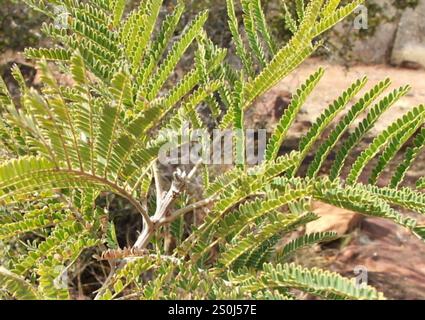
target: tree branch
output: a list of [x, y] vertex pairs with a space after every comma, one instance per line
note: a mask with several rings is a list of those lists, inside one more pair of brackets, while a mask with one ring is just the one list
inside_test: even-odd
[[192, 169], [189, 174], [179, 169], [175, 172], [170, 189], [164, 194], [160, 180], [160, 175], [155, 163], [153, 169], [157, 191], [157, 206], [156, 211], [153, 217], [149, 219], [150, 224], [144, 227], [142, 233], [140, 234], [133, 247], [137, 249], [145, 249], [156, 230], [167, 222], [167, 214], [170, 207], [178, 196], [184, 189], [188, 182], [195, 174], [201, 163], [199, 161]]
[[156, 189], [157, 203], [159, 203], [158, 200], [162, 201], [162, 198], [164, 193], [164, 189], [161, 177], [160, 176], [159, 170], [156, 162], [154, 162], [152, 166], [152, 169], [154, 177], [155, 185]]

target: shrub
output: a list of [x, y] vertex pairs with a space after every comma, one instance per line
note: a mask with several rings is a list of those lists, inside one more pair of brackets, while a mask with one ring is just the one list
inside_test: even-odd
[[[246, 164], [243, 136], [235, 135], [234, 153], [240, 161], [223, 174], [215, 177], [212, 166], [197, 162], [189, 172], [177, 169], [169, 185], [163, 180], [158, 163], [159, 150], [170, 138], [168, 128], [182, 140], [186, 121], [190, 121], [190, 131], [206, 127], [196, 107], [206, 104], [218, 128], [244, 129], [244, 112], [262, 95], [292, 71], [320, 46], [319, 36], [353, 11], [362, 1], [354, 1], [344, 6], [333, 0], [298, 1], [297, 17], [292, 17], [294, 36], [280, 49], [270, 34], [259, 0], [242, 0], [243, 22], [236, 21], [233, 0], [227, 0], [230, 32], [243, 68], [234, 68], [226, 62], [226, 51], [213, 44], [203, 29], [209, 13], [201, 11], [177, 37], [174, 32], [184, 11], [182, 2], [172, 8], [155, 33], [162, 0], [147, 0], [125, 16], [125, 0], [94, 0], [89, 3], [75, 0], [49, 1], [65, 7], [69, 13], [65, 28], [46, 23], [42, 30], [57, 41], [57, 47], [25, 50], [27, 57], [36, 60], [43, 84], [41, 91], [26, 87], [18, 68], [12, 70], [21, 90], [21, 100], [15, 104], [10, 97], [5, 84], [1, 82], [2, 144], [10, 159], [0, 166], [0, 201], [2, 206], [0, 237], [4, 248], [3, 263], [0, 273], [1, 296], [22, 299], [68, 299], [76, 296], [74, 274], [82, 271], [80, 266], [108, 261], [110, 272], [93, 296], [97, 299], [135, 298], [220, 299], [226, 298], [291, 299], [297, 289], [326, 299], [382, 299], [383, 295], [370, 286], [359, 287], [351, 280], [318, 268], [308, 269], [288, 262], [291, 254], [306, 246], [335, 239], [335, 233], [307, 234], [289, 241], [294, 231], [319, 217], [311, 211], [311, 201], [316, 200], [369, 215], [391, 220], [423, 239], [425, 228], [397, 210], [401, 208], [425, 214], [425, 196], [414, 188], [401, 187], [405, 174], [424, 145], [424, 105], [413, 108], [376, 137], [351, 165], [346, 158], [384, 111], [409, 91], [409, 87], [399, 88], [379, 98], [391, 83], [388, 79], [378, 83], [351, 106], [347, 106], [366, 84], [367, 78], [357, 80], [329, 106], [305, 134], [297, 150], [281, 155], [279, 150], [301, 107], [325, 72], [320, 68], [296, 91], [267, 145], [264, 162], [254, 166]], [[132, 248], [120, 248], [107, 206], [100, 200], [107, 193], [115, 194], [126, 200], [141, 216], [144, 226]], [[390, 185], [378, 186], [379, 177], [405, 143], [414, 136], [414, 142], [396, 168]], [[197, 48], [192, 69], [176, 80], [172, 75], [190, 46]], [[315, 144], [332, 122], [346, 108], [347, 112], [317, 149]], [[329, 172], [322, 174], [323, 162], [341, 139], [341, 143]], [[53, 10], [48, 1], [28, 0], [29, 5], [51, 16]], [[197, 177], [202, 178], [202, 198], [190, 192], [190, 185]], [[313, 147], [315, 154], [305, 175], [299, 174], [299, 169]], [[63, 84], [52, 75], [53, 70], [72, 78], [72, 85]], [[350, 134], [348, 128], [368, 109], [368, 113]], [[379, 159], [370, 174], [363, 169], [375, 158]], [[349, 168], [345, 179], [341, 174], [343, 166]], [[358, 183], [367, 174], [370, 183]], [[24, 246], [16, 244], [19, 239], [27, 242]], [[424, 187], [422, 178], [417, 188]], [[195, 214], [202, 209], [206, 215]]]
[[27, 46], [37, 44], [39, 40], [38, 29], [42, 19], [41, 20], [42, 15], [34, 12], [27, 7], [17, 3], [17, 0], [3, 0], [0, 6], [0, 53], [1, 53], [8, 48], [15, 50], [22, 50]]

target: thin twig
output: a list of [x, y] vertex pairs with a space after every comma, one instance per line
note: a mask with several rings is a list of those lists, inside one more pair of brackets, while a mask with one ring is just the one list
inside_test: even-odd
[[116, 262], [112, 260], [110, 261], [108, 261], [110, 265], [111, 268], [108, 276], [100, 289], [97, 290], [97, 293], [94, 299], [95, 300], [99, 300], [105, 292], [109, 285], [112, 279], [115, 274], [117, 268], [116, 267]]
[[108, 186], [113, 192], [127, 199], [137, 210], [143, 217], [146, 225], [152, 228], [152, 222], [149, 216], [140, 203], [126, 190], [118, 185], [111, 182], [108, 179], [91, 174], [85, 172], [68, 169], [56, 169], [57, 172], [69, 173], [71, 175], [85, 179], [91, 182], [99, 183], [104, 186]]
[[199, 160], [195, 165], [187, 176], [187, 180], [193, 179], [192, 178], [203, 162], [201, 161], [203, 160]]
[[214, 197], [205, 199], [199, 201], [188, 206], [175, 211], [169, 216], [165, 217], [159, 221], [160, 226], [161, 225], [172, 222], [181, 216], [193, 211], [199, 208], [204, 207], [210, 204], [215, 201]]

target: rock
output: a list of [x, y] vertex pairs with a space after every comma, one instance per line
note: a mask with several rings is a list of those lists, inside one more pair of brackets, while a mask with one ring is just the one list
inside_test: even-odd
[[355, 41], [353, 46], [352, 55], [357, 58], [356, 61], [370, 64], [377, 63], [383, 63], [387, 62], [389, 57], [391, 53], [391, 49], [394, 39], [395, 34], [397, 30], [397, 25], [392, 22], [384, 22], [376, 28], [373, 36], [363, 39]]
[[425, 0], [420, 0], [418, 4], [414, 9], [410, 8], [406, 9], [403, 14], [400, 21], [392, 53], [391, 62], [396, 65], [420, 66], [425, 68], [425, 18], [424, 20], [425, 12]]
[[331, 231], [336, 232], [340, 235], [343, 235], [353, 230], [358, 225], [361, 220], [362, 216], [352, 211], [340, 208], [327, 204], [320, 202], [313, 202], [313, 212], [320, 216], [321, 218], [306, 225], [306, 233], [326, 232]]
[[[407, 231], [399, 226], [388, 220], [376, 218], [367, 218], [362, 221], [358, 236], [354, 237], [350, 244], [342, 249], [336, 257], [331, 269], [349, 277], [354, 277], [354, 268], [361, 266], [367, 270], [369, 284], [384, 292], [387, 298], [398, 299], [425, 299], [425, 248], [422, 241], [413, 236]], [[361, 237], [366, 237], [370, 240], [366, 243], [361, 241]]]
[[[363, 22], [361, 18], [362, 11], [356, 11], [353, 15], [354, 18], [349, 18], [335, 27], [330, 36], [330, 46], [336, 48], [338, 53], [334, 58], [339, 59], [351, 64], [357, 62], [371, 64], [387, 63], [391, 55], [391, 49], [393, 46], [395, 35], [397, 31], [398, 21], [401, 11], [392, 0], [370, 0], [365, 3], [367, 10], [367, 29], [360, 30], [353, 28], [354, 19]], [[332, 50], [332, 55], [335, 55], [335, 50]]]
[[[372, 29], [372, 34], [368, 34], [365, 36], [360, 36], [354, 43], [352, 51], [352, 55], [360, 62], [369, 63], [384, 63], [388, 61], [397, 29], [397, 15], [399, 15], [399, 10], [394, 5], [392, 0], [375, 0], [366, 2], [366, 6], [368, 9], [368, 28]], [[375, 26], [373, 24], [374, 20], [380, 20]], [[370, 30], [366, 30], [367, 33]]]

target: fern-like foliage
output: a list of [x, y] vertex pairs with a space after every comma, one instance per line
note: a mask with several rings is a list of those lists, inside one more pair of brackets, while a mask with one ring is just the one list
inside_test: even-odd
[[[402, 185], [405, 177], [424, 147], [424, 106], [416, 106], [383, 131], [369, 144], [362, 141], [383, 113], [408, 91], [410, 87], [402, 87], [379, 99], [390, 85], [390, 79], [379, 82], [351, 104], [367, 82], [366, 78], [359, 79], [324, 109], [300, 142], [299, 148], [287, 154], [280, 153], [285, 139], [301, 108], [326, 71], [321, 68], [307, 79], [295, 93], [267, 144], [264, 162], [254, 166], [247, 164], [244, 135], [236, 135], [233, 152], [237, 160], [233, 167], [221, 174], [208, 164], [196, 164], [190, 173], [175, 170], [168, 192], [157, 161], [161, 147], [170, 139], [169, 128], [183, 145], [183, 136], [193, 129], [208, 127], [198, 106], [207, 105], [217, 128], [243, 130], [245, 112], [253, 102], [291, 72], [320, 46], [319, 36], [353, 11], [362, 1], [352, 1], [345, 5], [333, 0], [296, 1], [296, 15], [286, 10], [285, 20], [294, 36], [282, 46], [273, 38], [260, 0], [227, 0], [228, 22], [236, 54], [241, 62], [241, 69], [232, 67], [226, 60], [227, 51], [214, 45], [203, 28], [209, 12], [202, 12], [183, 27], [181, 21], [185, 6], [182, 1], [164, 11], [161, 0], [144, 0], [129, 13], [124, 0], [68, 1], [25, 0], [30, 6], [54, 18], [52, 4], [61, 6], [68, 13], [67, 26], [46, 23], [42, 30], [57, 43], [52, 48], [26, 49], [26, 57], [35, 60], [43, 86], [38, 90], [27, 87], [18, 67], [11, 70], [22, 92], [19, 101], [14, 101], [4, 82], [0, 80], [1, 140], [7, 159], [0, 166], [0, 242], [17, 244], [16, 253], [10, 249], [1, 255], [0, 282], [2, 297], [21, 299], [73, 299], [73, 275], [78, 272], [79, 261], [104, 267], [107, 260], [110, 274], [90, 297], [98, 299], [178, 299], [293, 299], [298, 291], [329, 299], [380, 299], [384, 296], [371, 287], [359, 287], [350, 279], [319, 269], [309, 269], [289, 263], [291, 257], [300, 249], [337, 238], [336, 233], [316, 233], [293, 237], [293, 233], [319, 217], [312, 210], [312, 201], [317, 200], [372, 216], [388, 219], [406, 228], [421, 239], [425, 239], [425, 229], [405, 211], [425, 214], [425, 200], [422, 192]], [[143, 226], [132, 248], [120, 248], [109, 202], [110, 195], [119, 196], [142, 216]], [[389, 185], [383, 187], [379, 178], [411, 138], [403, 162], [398, 164]], [[203, 183], [200, 200], [189, 191], [190, 180], [201, 170]], [[194, 57], [190, 68], [178, 76], [176, 71], [191, 51]], [[349, 157], [356, 148], [365, 148], [352, 164]], [[305, 176], [301, 173], [305, 160], [314, 151]], [[364, 168], [376, 158], [377, 162], [371, 172]], [[57, 73], [67, 75], [68, 83], [58, 80]], [[420, 177], [416, 188], [424, 189], [424, 179]], [[328, 160], [332, 163], [328, 173], [324, 165]], [[192, 223], [185, 214], [194, 212]]]

